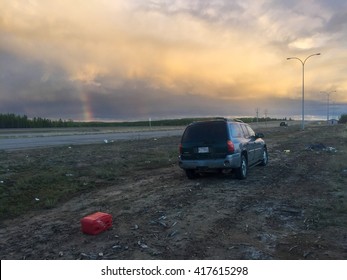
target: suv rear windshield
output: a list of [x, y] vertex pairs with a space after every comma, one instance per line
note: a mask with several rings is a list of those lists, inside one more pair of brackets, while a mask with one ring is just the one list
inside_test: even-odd
[[227, 139], [227, 127], [225, 122], [217, 121], [210, 121], [212, 122], [207, 122], [197, 123], [190, 126], [186, 129], [182, 137], [182, 142], [215, 142], [216, 140], [221, 141], [226, 141]]

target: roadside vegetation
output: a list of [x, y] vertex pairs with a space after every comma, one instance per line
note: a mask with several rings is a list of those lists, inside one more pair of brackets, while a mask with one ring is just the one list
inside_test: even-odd
[[343, 116], [342, 114], [339, 120], [339, 123], [342, 124], [346, 124], [347, 122], [347, 114], [343, 114]]
[[[269, 164], [265, 167], [251, 167], [248, 179], [236, 180], [233, 173], [206, 174], [195, 180], [188, 180], [177, 164], [179, 137], [126, 141], [117, 141], [92, 145], [79, 145], [11, 151], [0, 151], [0, 259], [206, 259], [347, 259], [347, 186], [347, 125], [328, 125], [315, 123], [308, 125], [303, 132], [298, 125], [263, 127], [258, 131], [264, 133], [269, 152]], [[96, 236], [84, 235], [80, 228], [80, 218], [98, 211], [112, 214], [114, 221], [112, 228]]]
[[[177, 161], [179, 137], [169, 137], [167, 138], [125, 141], [117, 141], [112, 143], [102, 144], [68, 146], [9, 152], [0, 151], [0, 220], [15, 217], [33, 209], [37, 210], [55, 207], [59, 203], [70, 199], [78, 194], [109, 186], [127, 177], [136, 176], [136, 172], [140, 170], [146, 170], [150, 173], [154, 169], [177, 165]], [[340, 153], [334, 154], [334, 160], [328, 163], [332, 169], [341, 170], [347, 166], [343, 166], [345, 154], [347, 154], [347, 148], [343, 144], [346, 138], [346, 130], [329, 127], [329, 130], [324, 130], [315, 141], [320, 139], [325, 141], [332, 137], [341, 139]], [[287, 147], [295, 149], [292, 138], [288, 130], [272, 130], [267, 136]], [[331, 176], [329, 183], [334, 184], [338, 177]], [[338, 135], [330, 134], [334, 130], [339, 131]], [[288, 132], [290, 137], [284, 137], [283, 132]], [[291, 126], [291, 130], [295, 131], [297, 129]], [[312, 129], [317, 130], [317, 127]]]
[[[211, 118], [188, 118], [174, 119], [154, 120], [149, 122], [149, 120], [143, 121], [136, 121], [114, 122], [98, 122], [94, 121], [88, 122], [82, 122], [74, 121], [70, 119], [66, 120], [58, 119], [60, 120], [52, 120], [45, 118], [39, 117], [29, 118], [25, 115], [7, 114], [0, 114], [0, 129], [3, 128], [58, 128], [81, 127], [148, 127], [149, 125], [154, 127], [165, 126], [185, 126], [195, 121], [209, 119]], [[248, 123], [253, 122], [264, 122], [280, 120], [287, 120], [286, 118], [282, 119], [268, 118], [270, 117], [264, 118], [246, 117], [248, 118], [239, 118], [243, 121]]]
[[126, 177], [131, 176], [140, 170], [150, 170], [169, 166], [176, 163], [179, 137], [155, 139], [136, 141], [118, 141], [114, 143], [76, 146], [69, 146], [13, 152], [0, 151], [0, 219], [13, 218], [31, 210], [39, 210], [56, 207], [58, 203], [67, 201], [80, 193], [87, 192], [112, 185]]

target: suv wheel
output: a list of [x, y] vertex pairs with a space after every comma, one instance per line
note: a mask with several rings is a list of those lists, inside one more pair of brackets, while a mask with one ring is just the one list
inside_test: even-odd
[[248, 170], [248, 165], [246, 156], [243, 153], [241, 157], [241, 162], [240, 167], [236, 169], [236, 176], [237, 178], [243, 180], [241, 179], [246, 179]]
[[190, 169], [186, 169], [185, 172], [188, 179], [196, 179], [198, 176], [196, 172], [194, 171], [196, 170]]
[[264, 148], [263, 152], [263, 156], [262, 160], [260, 164], [262, 166], [266, 166], [268, 163], [268, 153], [266, 148]]

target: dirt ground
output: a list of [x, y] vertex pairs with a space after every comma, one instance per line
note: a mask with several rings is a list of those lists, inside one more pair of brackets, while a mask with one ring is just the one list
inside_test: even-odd
[[[170, 163], [162, 167], [142, 168], [121, 175], [114, 180], [87, 178], [94, 175], [92, 171], [102, 160], [113, 164], [116, 159], [123, 160], [121, 154], [109, 152], [106, 158], [95, 158], [92, 151], [81, 153], [79, 158], [61, 158], [74, 166], [73, 174], [80, 174], [78, 179], [96, 183], [96, 188], [78, 194], [50, 209], [33, 210], [14, 218], [2, 220], [0, 224], [0, 259], [7, 259], [288, 259], [347, 259], [347, 128], [340, 126], [308, 126], [304, 132], [296, 126], [268, 128], [263, 129], [269, 152], [269, 164], [265, 167], [254, 167], [250, 169], [248, 179], [240, 181], [232, 174], [209, 174], [195, 180], [189, 180], [178, 166], [176, 158], [169, 158]], [[113, 225], [110, 229], [95, 236], [83, 234], [81, 230], [80, 218], [97, 211], [110, 213], [113, 218]], [[155, 150], [159, 144], [161, 150], [166, 146], [178, 148], [179, 137], [166, 138], [137, 142], [124, 146], [133, 156], [142, 153], [144, 149]], [[55, 149], [37, 149], [28, 151], [24, 155], [33, 157], [44, 154], [46, 158], [55, 153]], [[24, 156], [23, 151], [12, 151], [12, 166], [17, 164], [18, 157]], [[108, 146], [115, 148], [124, 147], [116, 142]], [[87, 149], [98, 149], [98, 145], [92, 145]], [[72, 147], [76, 150], [86, 148]]]

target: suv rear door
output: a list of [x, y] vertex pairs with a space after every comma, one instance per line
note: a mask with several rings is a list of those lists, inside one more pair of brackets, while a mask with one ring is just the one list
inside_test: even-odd
[[208, 122], [201, 122], [195, 123], [187, 127], [182, 137], [181, 143], [182, 147], [182, 151], [181, 158], [185, 160], [214, 159], [223, 158], [228, 154], [227, 143], [228, 138], [227, 133], [227, 126], [225, 121], [210, 121]]

